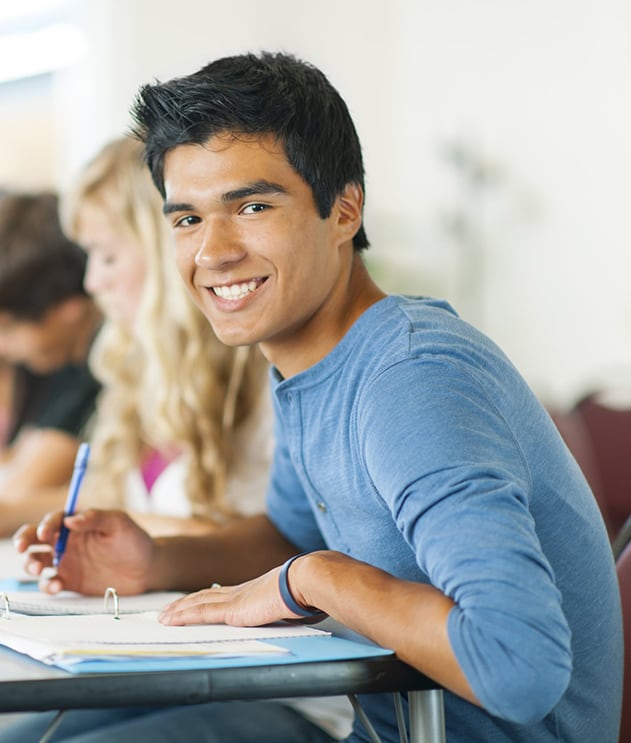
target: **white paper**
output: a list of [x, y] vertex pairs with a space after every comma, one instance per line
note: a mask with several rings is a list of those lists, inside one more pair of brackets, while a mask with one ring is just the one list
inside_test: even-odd
[[236, 627], [222, 624], [206, 625], [170, 626], [159, 624], [156, 611], [141, 613], [122, 615], [117, 619], [109, 614], [61, 616], [56, 615], [36, 616], [12, 614], [10, 618], [0, 619], [0, 643], [42, 661], [53, 664], [70, 658], [77, 661], [98, 658], [196, 657], [206, 655], [245, 655], [274, 652], [287, 652], [282, 648], [259, 641], [263, 640], [310, 636], [327, 636], [331, 633], [308, 626], [281, 623], [259, 627]]

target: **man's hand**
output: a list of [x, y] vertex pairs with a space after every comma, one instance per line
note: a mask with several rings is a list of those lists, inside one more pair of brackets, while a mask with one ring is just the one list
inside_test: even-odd
[[[100, 595], [110, 586], [115, 587], [119, 595], [139, 594], [148, 590], [149, 573], [153, 557], [153, 543], [149, 535], [122, 511], [105, 511], [92, 509], [64, 518], [62, 511], [46, 515], [39, 524], [28, 524], [21, 527], [12, 538], [18, 552], [27, 554], [25, 569], [30, 575], [41, 576], [40, 589], [48, 593], [56, 593], [62, 590], [72, 590], [88, 595]], [[53, 550], [63, 520], [69, 531], [67, 546], [59, 564], [56, 574], [49, 575], [52, 564]]]
[[231, 586], [215, 586], [188, 595], [168, 605], [161, 613], [159, 619], [163, 624], [178, 625], [224, 623], [236, 626], [259, 626], [285, 619], [294, 619], [299, 618], [289, 610], [281, 598], [278, 586], [280, 567], [273, 569], [259, 577], [239, 585]]

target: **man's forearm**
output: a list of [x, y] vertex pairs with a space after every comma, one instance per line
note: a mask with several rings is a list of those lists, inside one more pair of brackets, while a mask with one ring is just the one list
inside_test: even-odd
[[454, 603], [432, 586], [400, 580], [379, 569], [336, 552], [322, 551], [296, 561], [290, 579], [290, 589], [297, 600], [304, 605], [316, 606], [347, 626], [383, 646], [394, 650], [400, 658], [472, 703], [479, 704], [455, 658], [447, 634], [447, 616]]
[[206, 535], [194, 536], [159, 537], [154, 540], [155, 557], [153, 562], [149, 585], [150, 590], [171, 590], [194, 591], [208, 587], [214, 582], [226, 585], [235, 585], [255, 577], [280, 564], [298, 550], [284, 538], [266, 516], [258, 515], [233, 522]]

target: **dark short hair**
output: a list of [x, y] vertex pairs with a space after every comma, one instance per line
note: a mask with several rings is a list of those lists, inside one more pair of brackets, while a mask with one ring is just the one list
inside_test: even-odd
[[80, 247], [65, 236], [60, 226], [57, 197], [54, 193], [45, 192], [34, 194], [3, 194], [0, 200], [0, 312], [7, 312], [19, 320], [40, 321], [48, 310], [69, 298], [85, 294], [83, 283], [86, 264], [86, 255]]
[[[271, 135], [282, 145], [290, 164], [310, 187], [321, 219], [327, 218], [336, 199], [348, 184], [357, 184], [364, 190], [364, 169], [359, 138], [345, 102], [321, 71], [291, 55], [265, 52], [259, 56], [248, 54], [222, 58], [187, 76], [144, 86], [139, 91], [131, 111], [134, 122], [133, 134], [145, 143], [145, 156], [155, 184], [164, 198], [164, 158], [168, 151], [181, 144], [203, 144], [217, 134], [226, 133], [260, 136]], [[361, 250], [369, 245], [363, 224], [353, 239], [354, 249]]]

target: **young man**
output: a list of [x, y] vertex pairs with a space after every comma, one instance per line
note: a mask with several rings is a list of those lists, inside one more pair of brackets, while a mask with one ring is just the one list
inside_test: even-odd
[[[447, 739], [452, 743], [476, 741], [617, 741], [621, 694], [621, 617], [616, 578], [607, 534], [590, 490], [544, 409], [502, 352], [443, 302], [386, 295], [371, 281], [360, 255], [368, 243], [362, 225], [364, 182], [360, 144], [344, 102], [319, 71], [287, 55], [223, 58], [190, 76], [142, 88], [134, 112], [154, 180], [165, 198], [164, 211], [173, 229], [177, 265], [190, 293], [222, 341], [236, 345], [257, 343], [271, 363], [277, 422], [277, 448], [267, 496], [267, 512], [204, 538], [150, 539], [120, 513], [90, 511], [65, 520], [72, 534], [58, 574], [45, 587], [99, 593], [114, 579], [120, 591], [208, 587], [166, 608], [160, 620], [168, 625], [219, 621], [252, 626], [321, 610], [395, 653], [445, 687]], [[398, 740], [391, 697], [374, 694], [362, 703], [384, 741]], [[17, 549], [54, 541], [61, 513], [16, 534]], [[150, 714], [134, 727], [158, 742], [169, 715], [180, 715], [182, 740], [189, 739], [180, 709], [153, 719]], [[210, 705], [204, 740], [214, 740], [216, 706]], [[29, 557], [29, 569], [36, 575], [50, 561], [40, 554]], [[367, 740], [358, 722], [349, 741]], [[233, 741], [256, 740], [234, 731]]]
[[86, 259], [83, 251], [64, 236], [59, 222], [57, 197], [53, 193], [9, 194], [0, 196], [0, 358], [5, 365], [6, 382], [10, 385], [7, 440], [0, 453], [0, 535], [9, 536], [25, 519], [41, 517], [46, 511], [59, 506], [56, 488], [65, 484], [70, 478], [79, 438], [94, 409], [99, 387], [87, 368], [86, 359], [90, 344], [100, 322], [100, 314], [82, 287]]

